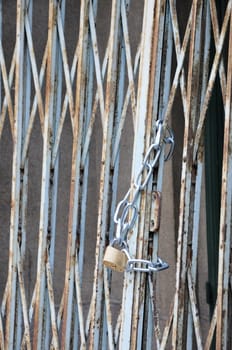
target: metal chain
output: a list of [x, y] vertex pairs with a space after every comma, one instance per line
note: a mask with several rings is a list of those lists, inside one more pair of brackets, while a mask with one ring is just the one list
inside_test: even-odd
[[[158, 120], [156, 125], [157, 130], [154, 144], [151, 144], [146, 154], [139, 172], [133, 185], [128, 191], [122, 200], [118, 204], [114, 216], [114, 221], [117, 226], [116, 233], [116, 238], [119, 239], [125, 240], [127, 234], [133, 227], [137, 218], [138, 214], [138, 210], [136, 204], [140, 193], [144, 190], [148, 183], [152, 175], [154, 169], [158, 164], [159, 159], [162, 151], [163, 144], [170, 144], [171, 146], [167, 156], [165, 158], [167, 161], [171, 156], [173, 151], [174, 143], [174, 139], [173, 134], [168, 127], [169, 137], [163, 137], [163, 121]], [[129, 200], [133, 189], [135, 189], [133, 193], [133, 197], [130, 202]], [[143, 176], [146, 171], [146, 176], [143, 181]], [[152, 155], [154, 155], [153, 160]]]
[[[172, 131], [167, 127], [166, 129], [169, 134], [168, 138], [164, 136], [163, 120], [158, 120], [156, 123], [156, 134], [154, 142], [150, 146], [145, 156], [138, 174], [133, 185], [128, 191], [122, 200], [118, 204], [114, 216], [114, 221], [116, 225], [116, 229], [115, 236], [113, 240], [113, 243], [126, 253], [128, 259], [126, 271], [136, 271], [147, 272], [163, 270], [167, 268], [168, 264], [164, 262], [159, 258], [156, 263], [141, 259], [131, 259], [128, 250], [126, 241], [128, 232], [134, 227], [138, 214], [137, 201], [141, 192], [145, 189], [151, 178], [155, 167], [157, 167], [164, 144], [169, 144], [170, 148], [167, 154], [164, 158], [165, 161], [171, 157], [174, 147], [174, 137]], [[129, 200], [131, 196], [133, 190], [133, 197]]]
[[150, 272], [155, 272], [167, 269], [169, 266], [169, 265], [158, 257], [157, 262], [153, 262], [148, 260], [142, 259], [128, 259], [127, 264], [126, 271], [131, 271]]

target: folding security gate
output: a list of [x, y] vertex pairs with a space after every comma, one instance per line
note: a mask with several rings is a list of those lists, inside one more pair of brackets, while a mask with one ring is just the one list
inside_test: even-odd
[[[0, 349], [155, 349], [209, 349], [214, 343], [217, 349], [228, 349], [231, 345], [231, 336], [228, 330], [231, 323], [231, 210], [232, 188], [230, 178], [232, 172], [231, 143], [232, 91], [232, 0], [224, 1], [224, 8], [214, 0], [175, 1], [171, 0], [117, 0], [47, 1], [19, 0], [0, 2], [0, 56], [1, 78], [0, 151], [0, 239], [1, 243], [0, 292], [1, 299], [0, 320]], [[203, 312], [205, 302], [204, 275], [207, 249], [202, 247], [206, 239], [204, 188], [204, 120], [211, 121], [207, 112], [216, 80], [223, 108], [222, 113], [224, 128], [221, 180], [220, 224], [218, 235], [218, 275], [215, 305], [211, 320]], [[105, 256], [108, 247], [111, 255]], [[172, 226], [171, 232], [164, 231]]]

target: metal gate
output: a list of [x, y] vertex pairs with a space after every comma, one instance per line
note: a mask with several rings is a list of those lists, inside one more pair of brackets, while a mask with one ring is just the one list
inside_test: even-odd
[[[172, 0], [117, 0], [47, 1], [20, 0], [0, 2], [0, 56], [1, 78], [0, 151], [0, 200], [1, 280], [0, 349], [154, 349], [192, 349], [209, 349], [214, 342], [217, 349], [229, 348], [231, 340], [228, 330], [231, 323], [230, 301], [231, 295], [231, 207], [232, 191], [230, 178], [232, 171], [231, 145], [232, 31], [232, 0], [225, 1], [223, 10], [215, 0], [176, 1]], [[200, 296], [205, 292], [198, 288], [203, 264], [199, 251], [199, 242], [206, 229], [199, 227], [200, 216], [204, 209], [204, 126], [208, 109], [216, 79], [222, 100], [224, 126], [218, 259], [217, 299], [212, 317], [207, 327], [202, 327]], [[170, 158], [173, 146], [172, 128], [176, 130], [175, 143], [181, 154], [177, 159], [180, 170], [178, 183], [172, 183], [172, 165]], [[108, 266], [120, 265], [123, 272], [114, 271], [103, 264], [106, 248], [110, 245], [119, 260], [107, 261]], [[173, 215], [176, 219], [177, 233], [165, 234], [162, 226]], [[177, 198], [168, 217], [167, 200]], [[165, 196], [173, 188], [179, 194]], [[170, 289], [173, 294], [171, 301], [167, 297]]]

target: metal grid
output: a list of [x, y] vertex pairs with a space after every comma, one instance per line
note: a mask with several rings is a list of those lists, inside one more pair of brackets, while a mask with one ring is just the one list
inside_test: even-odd
[[[32, 33], [33, 0], [18, 0], [16, 8], [16, 40], [10, 67], [6, 68], [4, 44], [0, 40], [1, 92], [0, 138], [4, 136], [5, 124], [9, 118], [12, 146], [12, 168], [8, 271], [4, 294], [1, 302], [0, 335], [1, 349], [35, 349], [62, 348], [119, 349], [165, 348], [170, 334], [173, 349], [193, 348], [195, 342], [197, 349], [209, 349], [216, 329], [217, 349], [225, 349], [228, 341], [228, 326], [230, 318], [228, 311], [229, 290], [231, 286], [230, 263], [231, 227], [231, 145], [232, 29], [232, 1], [228, 1], [221, 29], [218, 23], [215, 1], [192, 0], [188, 3], [186, 28], [181, 39], [175, 0], [144, 0], [141, 37], [134, 58], [131, 53], [128, 14], [134, 11], [134, 3], [127, 0], [112, 0], [109, 16], [110, 22], [106, 48], [101, 60], [97, 24], [101, 19], [97, 1], [81, 0], [79, 11], [79, 29], [75, 52], [70, 66], [66, 48], [65, 25], [66, 2], [50, 0], [48, 4], [48, 33], [41, 66], [37, 63]], [[132, 119], [133, 147], [132, 162], [128, 164], [132, 183], [139, 172], [144, 155], [155, 136], [156, 119], [162, 120], [165, 129], [171, 121], [173, 105], [181, 102], [184, 118], [183, 149], [177, 246], [176, 289], [169, 318], [162, 333], [156, 313], [156, 288], [157, 276], [138, 272], [125, 273], [121, 306], [116, 323], [113, 322], [111, 291], [112, 274], [102, 264], [105, 247], [114, 234], [113, 214], [118, 200], [120, 150], [123, 131], [128, 114]], [[225, 113], [225, 123], [222, 180], [222, 190], [217, 303], [204, 346], [202, 337], [196, 290], [197, 278], [198, 239], [204, 153], [202, 138], [207, 109], [217, 73], [219, 73]], [[37, 118], [39, 119], [42, 144], [40, 190], [37, 268], [30, 298], [26, 290], [25, 258], [28, 247], [28, 228], [27, 224], [30, 145]], [[87, 258], [85, 237], [88, 212], [88, 188], [90, 184], [90, 146], [93, 139], [95, 122], [99, 117], [102, 135], [97, 207], [96, 242], [93, 282], [91, 300], [87, 314], [83, 310], [84, 279], [83, 270]], [[67, 118], [71, 126], [69, 202], [65, 252], [66, 256], [64, 283], [58, 308], [55, 302], [54, 273], [57, 244], [57, 212], [59, 187], [61, 140]], [[154, 192], [161, 193], [163, 185], [164, 158], [163, 154], [147, 188], [138, 198], [140, 216], [133, 230], [129, 233], [128, 241], [131, 257], [157, 259], [159, 243], [159, 227], [153, 233], [150, 228], [155, 202]], [[216, 51], [212, 65], [209, 69], [210, 40], [214, 41]], [[1, 24], [4, 15], [1, 1]], [[175, 96], [180, 88], [180, 100]]]

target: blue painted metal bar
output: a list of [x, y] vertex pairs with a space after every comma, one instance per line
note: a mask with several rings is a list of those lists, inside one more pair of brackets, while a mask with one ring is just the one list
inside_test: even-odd
[[5, 347], [8, 349], [14, 349], [15, 345], [14, 341], [15, 321], [17, 306], [17, 273], [18, 251], [18, 240], [19, 218], [20, 192], [20, 188], [21, 174], [20, 170], [21, 156], [22, 122], [22, 112], [23, 84], [23, 66], [24, 44], [24, 35], [23, 16], [25, 3], [22, 1], [17, 1], [17, 13], [16, 36], [16, 60], [15, 83], [14, 109], [13, 150], [12, 180], [10, 230], [9, 245], [8, 280], [7, 284], [8, 288], [7, 303], [6, 333], [5, 338]]
[[106, 82], [106, 93], [104, 113], [103, 138], [101, 166], [100, 181], [99, 203], [98, 212], [96, 255], [94, 277], [93, 294], [91, 315], [90, 346], [94, 349], [98, 349], [99, 345], [101, 328], [102, 324], [96, 321], [102, 318], [102, 314], [103, 282], [103, 254], [105, 246], [105, 242], [107, 231], [107, 218], [109, 211], [109, 196], [111, 176], [110, 173], [110, 158], [111, 140], [113, 131], [114, 113], [116, 93], [116, 81], [117, 77], [116, 72], [118, 52], [118, 32], [120, 9], [120, 2], [114, 0], [112, 3], [109, 48], [108, 68]]
[[80, 189], [79, 185], [80, 181], [80, 175], [81, 147], [83, 128], [84, 110], [84, 106], [86, 86], [86, 72], [87, 62], [86, 58], [87, 54], [88, 34], [88, 12], [89, 2], [84, 0], [81, 4], [80, 19], [79, 44], [79, 53], [77, 70], [76, 89], [76, 95], [74, 119], [73, 141], [72, 158], [71, 183], [70, 186], [70, 201], [69, 212], [68, 231], [66, 265], [64, 293], [64, 304], [61, 337], [61, 347], [68, 348], [70, 343], [71, 335], [72, 309], [74, 292], [75, 270], [75, 260], [72, 258], [75, 256], [76, 248], [79, 203]]
[[228, 57], [227, 70], [226, 92], [225, 111], [224, 138], [223, 153], [222, 179], [221, 196], [220, 228], [219, 241], [218, 280], [217, 303], [218, 301], [217, 310], [217, 318], [216, 341], [216, 348], [227, 349], [229, 343], [228, 339], [229, 315], [229, 283], [231, 271], [230, 272], [231, 250], [231, 219], [232, 197], [232, 184], [230, 180], [232, 169], [231, 145], [232, 135], [231, 121], [232, 113], [232, 66], [231, 62], [232, 52], [232, 21], [230, 16], [229, 37]]
[[[144, 139], [150, 138], [150, 133], [149, 116], [147, 115], [149, 100], [149, 79], [152, 50], [152, 40], [153, 32], [155, 3], [154, 1], [145, 2], [144, 10], [142, 34], [139, 78], [138, 85], [136, 118], [135, 123], [135, 134], [133, 156], [132, 171], [131, 175], [133, 180], [137, 175], [140, 167], [147, 142], [144, 143]], [[139, 303], [140, 293], [137, 291], [144, 286], [140, 281], [140, 276], [135, 276], [133, 272], [125, 275], [124, 287], [122, 305], [122, 319], [120, 339], [119, 343], [120, 348], [126, 348], [135, 349], [138, 335], [136, 331], [139, 317]], [[141, 258], [141, 251], [143, 248], [143, 242], [147, 240], [143, 238], [144, 230], [144, 216], [142, 216], [140, 220], [139, 226], [136, 224], [133, 234], [128, 237], [130, 245], [130, 256]], [[141, 204], [141, 210], [145, 213], [145, 208], [144, 197]]]
[[54, 108], [55, 88], [55, 71], [56, 49], [56, 28], [54, 19], [55, 13], [56, 1], [49, 2], [49, 23], [54, 25], [49, 25], [48, 36], [48, 58], [46, 70], [46, 87], [45, 110], [43, 142], [43, 160], [42, 171], [41, 194], [40, 213], [39, 234], [37, 266], [36, 287], [36, 297], [34, 319], [33, 348], [36, 349], [40, 349], [45, 345], [46, 337], [46, 330], [43, 325], [45, 321], [44, 314], [47, 296], [45, 287], [46, 285], [46, 266], [47, 244], [49, 219], [50, 193], [50, 178], [51, 156], [51, 149], [50, 145], [52, 140], [52, 135], [51, 131], [52, 129]]
[[[17, 324], [15, 345], [19, 348], [22, 342], [23, 334], [22, 330], [25, 326], [25, 335], [26, 343], [29, 349], [31, 344], [29, 322], [27, 311], [27, 297], [25, 287], [23, 272], [23, 268], [26, 255], [27, 217], [28, 195], [28, 157], [22, 167], [21, 164], [21, 195], [19, 209], [19, 227], [18, 234], [19, 238], [18, 257], [18, 271], [19, 287], [17, 291]], [[22, 135], [22, 144], [27, 132], [28, 123], [30, 112], [31, 84], [31, 79], [30, 62], [28, 41], [25, 42], [24, 56], [23, 69], [26, 73], [23, 85], [23, 102]], [[28, 8], [28, 22], [32, 22], [32, 1], [29, 5], [25, 2], [25, 7]]]
[[[215, 327], [218, 347], [225, 348], [229, 337], [227, 327], [230, 316], [228, 310], [230, 272], [229, 268], [231, 235], [230, 230], [231, 186], [228, 179], [231, 173], [230, 146], [231, 92], [231, 16], [232, 0], [228, 0], [221, 29], [217, 17], [217, 8], [214, 0], [207, 2], [207, 20], [202, 20], [201, 8], [206, 2], [202, 0], [189, 1], [185, 15], [185, 28], [180, 28], [178, 2], [174, 0], [140, 1], [115, 0], [107, 4], [102, 1], [83, 0], [71, 10], [67, 1], [50, 0], [48, 10], [48, 36], [40, 68], [37, 61], [34, 27], [36, 3], [31, 0], [17, 0], [16, 20], [16, 42], [11, 62], [5, 49], [4, 34], [0, 39], [1, 96], [0, 135], [1, 143], [8, 127], [12, 137], [13, 153], [11, 188], [11, 214], [9, 228], [1, 230], [9, 233], [9, 261], [7, 281], [1, 302], [0, 325], [0, 347], [8, 349], [21, 348], [68, 348], [113, 349], [166, 348], [172, 329], [172, 348], [193, 347], [194, 337], [199, 349], [204, 346], [198, 310], [197, 293], [198, 250], [200, 236], [199, 221], [201, 210], [202, 175], [204, 163], [201, 140], [204, 123], [213, 85], [218, 73], [225, 115], [225, 134], [219, 260], [218, 300], [205, 344], [206, 349], [210, 347]], [[176, 293], [169, 318], [162, 334], [162, 323], [157, 312], [157, 304], [163, 298], [157, 298], [158, 275], [148, 276], [138, 270], [125, 273], [122, 295], [115, 290], [115, 276], [103, 267], [103, 254], [107, 243], [115, 234], [114, 214], [117, 200], [126, 181], [144, 180], [141, 168], [146, 151], [156, 136], [156, 121], [161, 119], [164, 131], [175, 109], [176, 102], [184, 116], [185, 124], [177, 248]], [[151, 170], [145, 162], [144, 171], [153, 176], [144, 182], [147, 191], [137, 193], [138, 220], [128, 233], [129, 255], [133, 258], [156, 260], [160, 249], [159, 227], [152, 232], [152, 222], [157, 205], [152, 192], [163, 190], [164, 163], [165, 153], [162, 149], [158, 166]], [[39, 233], [30, 233], [27, 214], [30, 192], [30, 157], [33, 158], [34, 136], [42, 142], [41, 163], [42, 173], [37, 182], [41, 186], [38, 219]], [[60, 232], [58, 212], [63, 201], [59, 196], [59, 184], [64, 174], [70, 178], [68, 219], [67, 230]], [[68, 38], [66, 34], [67, 13], [76, 9], [80, 20], [78, 28], [67, 28], [78, 38], [71, 43], [74, 50], [73, 62], [69, 68]], [[35, 244], [38, 249], [37, 268], [29, 266], [31, 286], [28, 293], [27, 261], [32, 237], [38, 239]], [[89, 204], [92, 200], [91, 182], [94, 177], [98, 191], [93, 229], [89, 233], [90, 219]], [[133, 11], [139, 10], [144, 10], [142, 33], [135, 44], [132, 30], [140, 31], [132, 22]], [[86, 292], [86, 264], [95, 259], [92, 290]], [[216, 51], [208, 80], [209, 38], [210, 28]], [[73, 147], [67, 155], [68, 169], [62, 169], [61, 158], [62, 147], [68, 140]], [[60, 257], [56, 255], [57, 249], [66, 255], [65, 269], [60, 272], [56, 265]], [[124, 139], [133, 146], [133, 160], [122, 150]], [[110, 28], [101, 28], [103, 3], [106, 18]], [[0, 28], [3, 17], [4, 2], [0, 2]], [[92, 159], [99, 159], [99, 166], [90, 169]], [[68, 246], [58, 246], [60, 234]], [[202, 83], [198, 84], [197, 69], [202, 73]], [[56, 278], [63, 281], [58, 292]], [[133, 213], [123, 208], [129, 220]], [[126, 171], [120, 167], [126, 159]], [[98, 33], [104, 30], [104, 40]], [[223, 59], [229, 64], [225, 70]], [[187, 329], [187, 336], [183, 336], [183, 329]], [[132, 186], [131, 196], [137, 190]], [[205, 46], [202, 55], [202, 41]], [[130, 204], [126, 198], [125, 207]]]

